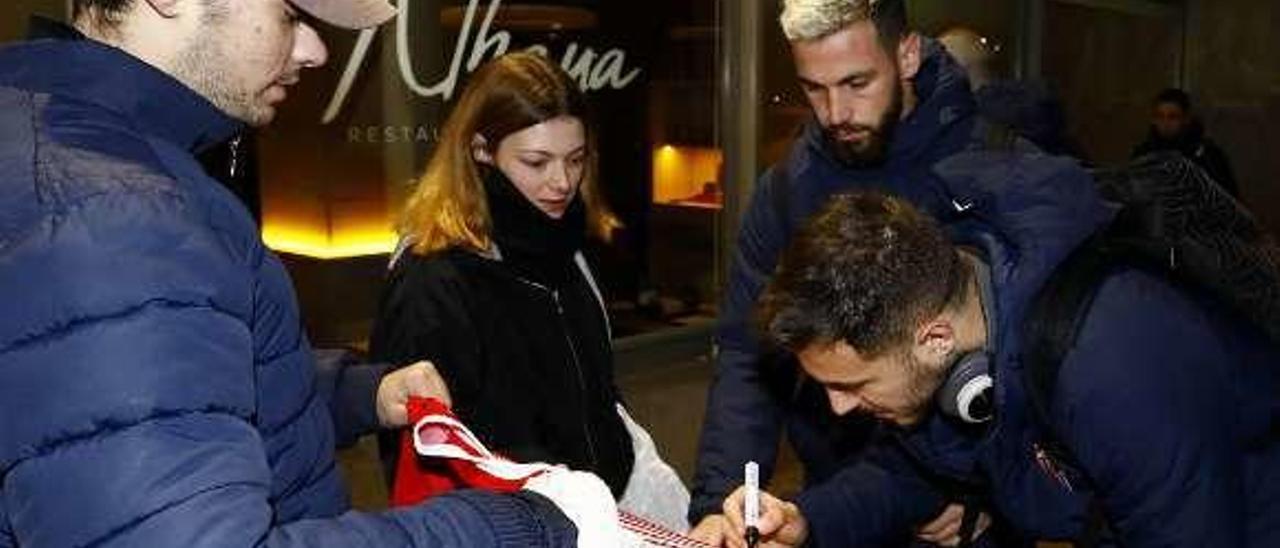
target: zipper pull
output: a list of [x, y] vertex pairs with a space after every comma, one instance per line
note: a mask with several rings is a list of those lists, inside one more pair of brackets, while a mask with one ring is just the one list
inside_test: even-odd
[[1074, 488], [1070, 480], [1064, 470], [1055, 461], [1048, 451], [1039, 443], [1034, 443], [1033, 446], [1034, 457], [1037, 464], [1041, 469], [1045, 473], [1055, 480], [1061, 485], [1066, 488], [1068, 492], [1074, 492]]
[[240, 174], [241, 170], [242, 157], [241, 152], [241, 146], [243, 135], [241, 134], [235, 136], [229, 143], [229, 164], [228, 169], [229, 181], [235, 181]]

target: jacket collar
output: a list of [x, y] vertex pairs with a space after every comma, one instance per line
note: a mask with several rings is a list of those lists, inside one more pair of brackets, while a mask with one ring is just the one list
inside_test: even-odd
[[15, 44], [0, 50], [0, 86], [9, 86], [95, 105], [116, 113], [133, 122], [141, 132], [158, 137], [193, 153], [227, 140], [242, 128], [241, 123], [225, 114], [201, 96], [169, 75], [121, 50], [92, 40], [58, 39], [44, 39]]
[[32, 15], [28, 21], [28, 27], [27, 40], [34, 40], [46, 38], [55, 39], [82, 40], [87, 38], [77, 29], [60, 21], [49, 18], [39, 15]]

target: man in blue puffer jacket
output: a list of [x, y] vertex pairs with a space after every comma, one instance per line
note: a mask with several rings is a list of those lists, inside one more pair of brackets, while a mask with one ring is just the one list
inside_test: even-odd
[[[1034, 162], [1011, 153], [981, 152], [956, 156], [937, 166], [953, 208], [941, 226], [898, 198], [864, 193], [840, 197], [799, 234], [762, 300], [761, 324], [773, 341], [796, 352], [804, 370], [822, 384], [833, 412], [867, 414], [890, 426], [869, 457], [788, 503], [767, 496], [761, 532], [785, 545], [807, 541], [816, 546], [881, 546], [934, 514], [943, 504], [945, 492], [959, 487], [984, 500], [1013, 545], [1089, 537], [1091, 520], [1106, 524], [1116, 544], [1128, 547], [1280, 547], [1280, 416], [1280, 353], [1255, 325], [1223, 312], [1209, 298], [1142, 270], [1121, 268], [1104, 279], [1062, 364], [1046, 426], [1033, 415], [1023, 380], [1024, 327], [1033, 298], [1066, 256], [1112, 218], [1115, 211], [1099, 198], [1091, 179], [1068, 159]], [[940, 388], [957, 373], [983, 363], [993, 378], [994, 419], [974, 425], [944, 411]], [[730, 521], [741, 527], [740, 492], [724, 504]], [[958, 543], [958, 529], [946, 542]]]
[[253, 220], [230, 193], [201, 170], [193, 153], [232, 136], [242, 124], [265, 125], [302, 69], [322, 65], [326, 49], [298, 9], [342, 27], [376, 26], [395, 12], [379, 0], [75, 0], [76, 26], [86, 40], [37, 40], [0, 49], [0, 542], [0, 546], [378, 546], [573, 546], [577, 532], [552, 501], [530, 491], [511, 496], [468, 491], [442, 496], [425, 505], [376, 514], [351, 513], [334, 458], [335, 440], [404, 422], [403, 397], [433, 380], [423, 363], [394, 374], [375, 366], [318, 366], [301, 328], [291, 284], [279, 259], [264, 247]]

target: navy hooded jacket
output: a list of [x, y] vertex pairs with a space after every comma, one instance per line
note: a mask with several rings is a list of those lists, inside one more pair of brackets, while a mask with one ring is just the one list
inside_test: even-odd
[[[1066, 255], [1113, 216], [1113, 210], [1098, 197], [1090, 177], [1070, 160], [994, 152], [959, 155], [935, 167], [959, 211], [947, 216], [952, 240], [976, 250], [990, 264], [995, 317], [989, 333], [995, 383], [996, 418], [990, 426], [974, 428], [934, 413], [913, 430], [898, 431], [876, 445], [867, 458], [797, 498], [816, 546], [882, 546], [935, 516], [945, 494], [960, 489], [986, 500], [989, 512], [1025, 546], [1036, 540], [1077, 539], [1085, 526], [1090, 498], [1095, 497], [1122, 547], [1280, 547], [1280, 368], [1280, 355], [1256, 327], [1224, 314], [1205, 296], [1174, 286], [1163, 278], [1134, 269], [1119, 270], [1105, 280], [1083, 322], [1078, 342], [1063, 361], [1047, 430], [1034, 419], [1023, 384], [1022, 331], [1031, 299]], [[1074, 462], [1043, 455], [1048, 440], [1062, 443]]]
[[795, 362], [788, 357], [762, 356], [751, 319], [757, 301], [794, 229], [834, 193], [873, 188], [899, 195], [930, 213], [944, 211], [947, 207], [938, 175], [930, 170], [935, 163], [964, 150], [983, 147], [985, 142], [965, 73], [934, 40], [924, 39], [924, 60], [914, 80], [918, 101], [911, 113], [897, 124], [884, 166], [868, 169], [851, 169], [835, 158], [818, 123], [811, 119], [785, 159], [768, 169], [758, 181], [740, 229], [716, 330], [717, 361], [702, 432], [690, 514], [694, 524], [707, 514], [719, 512], [723, 498], [742, 482], [742, 465], [750, 459], [759, 463], [762, 483], [770, 478], [784, 421], [789, 439], [805, 466], [807, 482], [813, 483], [836, 471], [845, 455], [866, 443], [867, 425], [847, 424], [833, 416], [823, 403], [813, 405], [814, 384], [797, 382]]
[[264, 246], [248, 213], [227, 190], [203, 173], [192, 153], [232, 135], [239, 125], [172, 78], [121, 51], [95, 42], [42, 40], [0, 49], [0, 383], [0, 546], [529, 546], [573, 545], [573, 527], [549, 502], [535, 495], [507, 496], [468, 492], [436, 498], [430, 504], [378, 514], [351, 513], [334, 458], [335, 437], [348, 439], [375, 426], [373, 396], [382, 368], [344, 366], [320, 370], [302, 331], [291, 284], [280, 260]]

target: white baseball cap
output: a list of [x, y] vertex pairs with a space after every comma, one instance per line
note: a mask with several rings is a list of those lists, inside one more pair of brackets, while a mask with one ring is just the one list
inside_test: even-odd
[[397, 12], [395, 8], [385, 0], [290, 0], [295, 6], [320, 20], [338, 27], [353, 29], [360, 29], [378, 26], [394, 17]]

